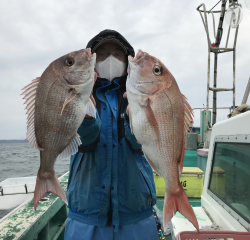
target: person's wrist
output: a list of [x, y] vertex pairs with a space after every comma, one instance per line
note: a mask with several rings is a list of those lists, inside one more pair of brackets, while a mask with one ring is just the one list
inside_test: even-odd
[[93, 119], [93, 117], [86, 114], [84, 119]]

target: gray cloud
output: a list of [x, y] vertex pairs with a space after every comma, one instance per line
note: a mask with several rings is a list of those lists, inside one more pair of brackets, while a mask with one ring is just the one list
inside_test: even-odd
[[[182, 93], [187, 97], [191, 107], [202, 107], [206, 102], [207, 60], [207, 42], [204, 27], [196, 8], [201, 2], [197, 0], [189, 1], [182, 1], [158, 0], [154, 1], [144, 0], [136, 1], [128, 0], [123, 2], [112, 0], [103, 1], [99, 0], [95, 1], [51, 1], [47, 0], [43, 1], [13, 0], [1, 2], [0, 17], [1, 36], [0, 41], [1, 50], [0, 55], [0, 108], [1, 112], [0, 123], [0, 139], [24, 138], [26, 133], [26, 119], [23, 101], [20, 95], [21, 89], [36, 77], [40, 76], [47, 66], [57, 58], [72, 51], [84, 48], [89, 40], [103, 29], [114, 29], [122, 33], [134, 47], [136, 50], [141, 49], [158, 58], [165, 64], [175, 77]], [[244, 13], [243, 20], [240, 27], [237, 46], [236, 75], [236, 105], [240, 105], [249, 76], [250, 48], [249, 44], [250, 35], [249, 31], [250, 13], [243, 4]], [[232, 53], [219, 55], [218, 86], [223, 87], [232, 87]], [[218, 93], [218, 106], [232, 106], [232, 93]], [[227, 111], [220, 111], [218, 117], [218, 121], [226, 119]], [[195, 125], [199, 125], [199, 111], [195, 111]], [[227, 27], [225, 22], [224, 27], [224, 45]], [[207, 8], [213, 7], [209, 1]]]

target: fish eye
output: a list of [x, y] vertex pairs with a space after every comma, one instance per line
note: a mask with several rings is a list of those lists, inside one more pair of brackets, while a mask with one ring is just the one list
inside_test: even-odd
[[68, 66], [70, 66], [74, 65], [74, 61], [75, 63], [74, 58], [68, 58], [65, 60], [65, 64]]
[[161, 76], [163, 71], [161, 70], [163, 70], [161, 66], [157, 65], [156, 64], [153, 68], [153, 73], [157, 76]]

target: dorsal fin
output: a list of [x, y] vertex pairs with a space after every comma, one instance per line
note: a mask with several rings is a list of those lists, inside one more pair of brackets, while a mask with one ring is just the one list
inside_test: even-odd
[[37, 86], [40, 80], [40, 77], [35, 78], [37, 79], [32, 80], [32, 82], [21, 90], [25, 90], [24, 91], [21, 95], [24, 95], [23, 99], [26, 99], [25, 103], [27, 105], [25, 109], [27, 109], [27, 113], [25, 114], [28, 114], [27, 119], [27, 130], [26, 137], [31, 146], [41, 151], [43, 150], [45, 150], [40, 147], [39, 146], [36, 139], [35, 132], [34, 120], [35, 118], [35, 101]]
[[189, 126], [192, 122], [193, 124], [193, 115], [194, 117], [193, 111], [188, 102], [187, 101], [186, 97], [183, 94], [182, 96], [184, 107], [184, 130], [183, 135], [184, 133], [183, 140], [183, 147], [182, 152], [181, 159], [179, 167], [179, 173], [180, 175], [183, 169], [184, 160], [185, 154], [185, 149], [186, 133], [189, 132]]

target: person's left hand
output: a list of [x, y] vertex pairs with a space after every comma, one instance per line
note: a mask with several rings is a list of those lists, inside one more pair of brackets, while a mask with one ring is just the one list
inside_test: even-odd
[[[126, 112], [128, 116], [129, 114], [129, 104], [126, 109]], [[127, 94], [126, 91], [123, 95], [123, 98], [127, 98]]]

